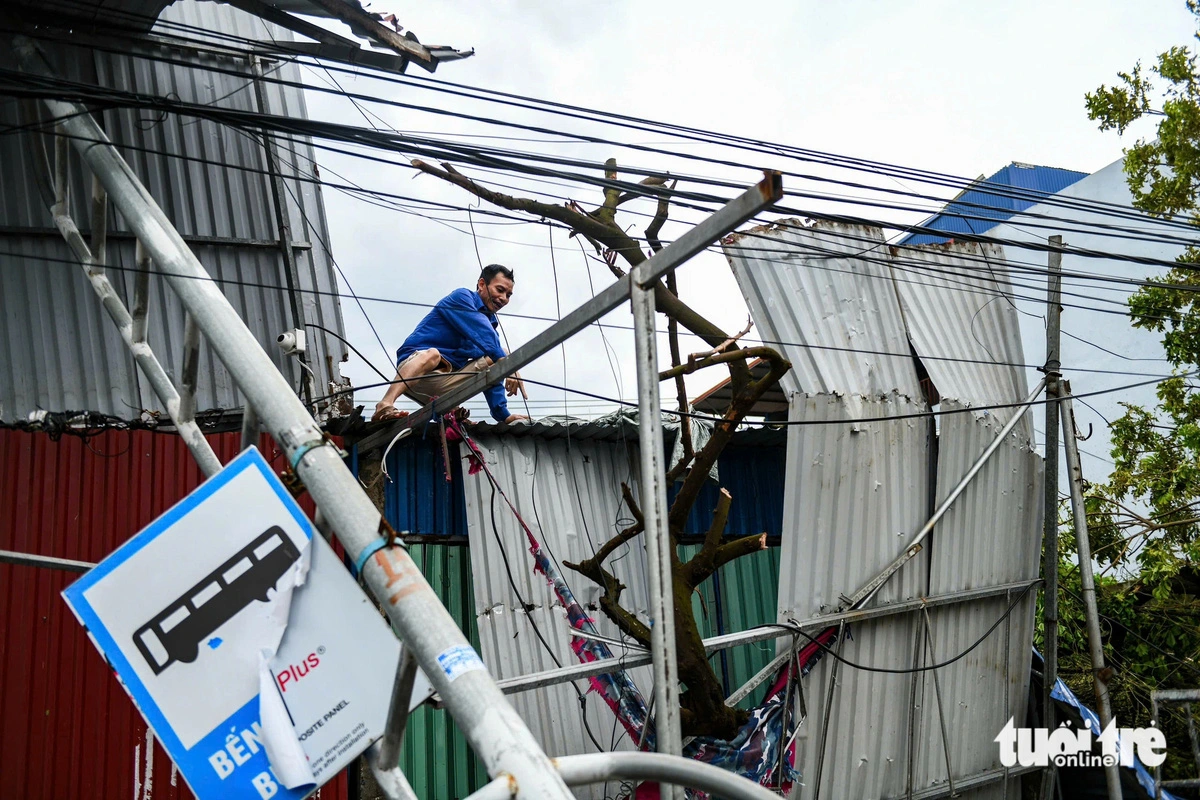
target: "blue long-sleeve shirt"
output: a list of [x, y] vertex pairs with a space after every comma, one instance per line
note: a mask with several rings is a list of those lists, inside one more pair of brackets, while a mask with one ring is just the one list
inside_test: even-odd
[[[488, 310], [478, 292], [461, 287], [443, 298], [421, 321], [397, 351], [397, 365], [416, 352], [435, 347], [444, 359], [456, 370], [481, 357], [488, 356], [495, 362], [507, 355], [501, 346], [496, 330], [498, 323], [496, 315]], [[486, 388], [484, 393], [494, 419], [502, 422], [510, 416], [502, 383]]]

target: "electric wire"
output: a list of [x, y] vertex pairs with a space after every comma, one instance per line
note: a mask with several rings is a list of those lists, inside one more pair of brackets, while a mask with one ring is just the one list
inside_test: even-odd
[[[912, 359], [912, 353], [778, 340], [744, 337], [740, 341], [779, 346], [907, 359]], [[315, 289], [297, 288], [298, 293], [344, 298], [425, 309], [434, 308], [433, 303]], [[932, 354], [921, 354], [922, 360], [965, 364], [1032, 369], [1040, 369], [1042, 365], [1037, 364], [988, 360]], [[29, 259], [79, 269], [79, 262], [73, 259], [0, 250], [0, 257], [11, 257], [8, 266], [20, 266]], [[216, 276], [205, 278], [174, 275], [199, 280], [211, 280], [218, 285], [286, 292], [287, 286]], [[1105, 374], [1125, 376], [1169, 378], [1173, 376], [1157, 373], [1078, 367], [1071, 367], [1071, 372], [1082, 374]], [[98, 267], [117, 272], [140, 273], [148, 270], [109, 262]], [[555, 322], [555, 318], [506, 312], [506, 316], [530, 321]], [[632, 326], [596, 322], [604, 329], [612, 330], [631, 331]], [[659, 336], [667, 336], [666, 329], [656, 331]], [[693, 333], [680, 331], [692, 338], [699, 338]], [[161, 274], [151, 268], [150, 274]]]
[[1022, 590], [1010, 604], [1004, 613], [976, 640], [972, 644], [952, 658], [933, 664], [910, 668], [889, 668], [860, 664], [844, 657], [834, 649], [804, 631], [800, 625], [785, 623], [771, 623], [755, 626], [750, 630], [776, 628], [787, 630], [804, 637], [821, 648], [826, 653], [847, 666], [866, 672], [889, 674], [913, 674], [937, 670], [953, 664], [964, 658], [985, 641], [1012, 613], [1037, 584], [1044, 582], [1040, 579], [1031, 582]]

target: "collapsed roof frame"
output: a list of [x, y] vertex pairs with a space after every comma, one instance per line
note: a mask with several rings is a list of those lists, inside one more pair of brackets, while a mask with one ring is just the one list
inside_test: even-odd
[[[188, 423], [190, 408], [185, 368], [184, 393], [176, 389], [144, 340], [145, 294], [135, 295], [135, 315], [128, 312], [104, 276], [105, 225], [94, 225], [90, 249], [66, 212], [66, 142], [70, 139], [93, 176], [93, 208], [106, 210], [110, 198], [136, 236], [147, 272], [155, 264], [188, 313], [187, 349], [197, 351], [202, 332], [245, 396], [248, 410], [243, 438], [257, 418], [280, 444], [319, 508], [315, 521], [325, 534], [335, 530], [349, 556], [362, 563], [361, 575], [442, 697], [459, 727], [494, 778], [504, 777], [508, 795], [529, 798], [569, 798], [565, 777], [589, 783], [623, 775], [647, 779], [709, 782], [705, 771], [680, 756], [672, 594], [664, 590], [671, 578], [654, 319], [654, 282], [783, 197], [781, 174], [769, 171], [761, 181], [505, 359], [402, 422], [397, 436], [506, 378], [629, 299], [634, 309], [640, 407], [646, 424], [639, 426], [643, 475], [647, 485], [646, 538], [653, 563], [651, 591], [657, 624], [652, 649], [655, 668], [660, 754], [627, 754], [573, 772], [549, 760], [488, 672], [471, 670], [451, 682], [438, 665], [437, 655], [453, 647], [471, 647], [400, 542], [378, 536], [384, 521], [329, 441], [146, 188], [83, 104], [45, 97], [42, 101], [62, 132], [56, 165], [56, 220], [109, 313], [178, 426]], [[396, 753], [408, 706], [406, 667], [396, 681], [384, 741], [371, 749], [372, 768], [393, 797], [414, 797], [397, 766], [380, 761], [379, 752]], [[22, 71], [53, 78], [53, 70], [29, 38], [18, 34], [11, 41]], [[718, 791], [732, 798], [765, 799], [774, 795], [747, 780], [727, 775]], [[207, 475], [220, 466], [202, 435], [184, 438]]]

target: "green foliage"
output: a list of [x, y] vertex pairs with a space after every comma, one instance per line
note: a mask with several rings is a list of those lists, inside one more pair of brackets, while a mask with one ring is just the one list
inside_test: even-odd
[[[1177, 259], [1179, 264], [1137, 291], [1128, 302], [1133, 325], [1161, 334], [1165, 353], [1177, 376], [1160, 384], [1152, 409], [1126, 403], [1124, 414], [1111, 425], [1115, 469], [1104, 483], [1088, 486], [1086, 507], [1094, 560], [1101, 568], [1096, 587], [1107, 659], [1117, 670], [1110, 684], [1115, 714], [1123, 726], [1150, 721], [1149, 690], [1200, 686], [1200, 568], [1200, 389], [1194, 376], [1200, 363], [1200, 248], [1191, 247]], [[1153, 216], [1181, 220], [1200, 228], [1200, 80], [1195, 53], [1179, 45], [1160, 54], [1147, 74], [1139, 63], [1112, 86], [1102, 86], [1086, 96], [1087, 114], [1103, 129], [1122, 134], [1144, 117], [1155, 121], [1154, 139], [1140, 138], [1125, 149], [1125, 171], [1135, 207]], [[1083, 698], [1092, 697], [1091, 672], [1073, 541], [1064, 536], [1060, 565], [1061, 675]], [[1179, 713], [1171, 710], [1163, 720], [1173, 751], [1188, 740]], [[1200, 0], [1188, 0], [1188, 7], [1200, 21]], [[1168, 758], [1168, 773], [1184, 769], [1178, 759]]]

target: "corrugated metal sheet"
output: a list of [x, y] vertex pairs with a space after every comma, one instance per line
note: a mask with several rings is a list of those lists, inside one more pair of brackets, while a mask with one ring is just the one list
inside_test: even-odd
[[[779, 619], [803, 619], [838, 608], [840, 594], [852, 594], [896, 556], [930, 512], [929, 464], [930, 424], [925, 418], [882, 419], [921, 411], [924, 407], [896, 395], [881, 401], [853, 401], [846, 398], [794, 394], [789, 420], [813, 424], [790, 426], [778, 603]], [[905, 677], [841, 668], [830, 707], [825, 689], [834, 660], [825, 658], [812, 671], [803, 686], [808, 716], [797, 738], [797, 764], [805, 777], [799, 797], [813, 797], [822, 749], [822, 724], [828, 709], [830, 725], [822, 771], [822, 791], [848, 797], [881, 797], [903, 791], [907, 765], [908, 681]], [[915, 630], [910, 615], [854, 626], [841, 652], [852, 661], [888, 668], [911, 667]], [[878, 594], [875, 603], [884, 604], [925, 594], [929, 560], [924, 552], [908, 563]]]
[[[19, 420], [34, 409], [99, 411], [124, 418], [136, 417], [142, 408], [161, 409], [51, 222], [36, 184], [26, 135], [0, 139], [0, 287], [0, 419]], [[255, 285], [222, 284], [228, 298], [292, 385], [300, 385], [300, 367], [280, 354], [274, 338], [293, 323], [262, 147], [246, 134], [209, 121], [109, 108], [98, 120], [215, 279]], [[247, 73], [242, 77], [61, 45], [46, 48], [64, 77], [81, 82], [245, 110], [257, 109], [245, 61], [226, 60], [219, 66]], [[325, 244], [330, 240], [318, 186], [301, 179], [315, 176], [312, 147], [302, 144], [282, 153], [303, 310], [306, 320], [343, 334], [336, 278]], [[166, 9], [161, 18], [240, 36], [291, 39], [290, 33], [222, 4], [185, 0]], [[169, 374], [177, 378], [181, 366], [182, 306], [160, 278], [151, 278], [149, 341]], [[134, 272], [134, 245], [125, 223], [115, 212], [110, 213], [109, 276], [128, 306], [132, 304]], [[197, 409], [234, 408], [242, 406], [232, 380], [203, 344]], [[309, 328], [310, 359], [317, 376], [316, 394], [323, 395], [347, 352], [341, 341]], [[90, 177], [72, 153], [73, 214], [81, 229], [89, 230]], [[301, 90], [270, 85], [267, 92], [271, 113], [307, 116]], [[0, 105], [0, 125], [17, 124], [17, 104]], [[280, 78], [299, 82], [299, 68], [291, 63], [277, 71]]]
[[798, 220], [788, 220], [733, 237], [723, 247], [756, 324], [756, 336], [775, 345], [794, 367], [780, 382], [786, 392], [802, 391], [812, 394], [849, 394], [875, 398], [896, 392], [912, 398], [922, 397], [912, 359], [857, 351], [908, 354], [908, 343], [888, 265], [886, 245], [878, 228], [822, 222], [808, 227]]
[[[621, 500], [620, 482], [634, 483], [630, 457], [624, 446], [600, 443], [481, 437], [478, 441], [491, 470], [515, 506], [558, 563], [583, 560], [631, 519]], [[569, 625], [543, 577], [534, 573], [525, 535], [499, 496], [493, 499], [490, 485], [483, 474], [466, 478], [465, 486], [476, 611], [482, 657], [494, 676], [503, 678], [526, 674], [577, 662], [569, 646]], [[513, 696], [513, 703], [547, 753], [555, 756], [595, 751], [583, 723], [584, 713], [593, 734], [606, 750], [618, 738], [617, 750], [631, 747], [609, 709], [594, 693], [587, 695], [583, 714], [573, 685], [563, 684]], [[622, 598], [623, 606], [644, 616], [648, 601], [648, 581], [643, 548], [636, 542], [606, 561], [607, 568], [628, 587]], [[586, 579], [563, 567], [563, 573], [585, 609], [596, 610], [600, 590]], [[599, 612], [595, 621], [602, 634], [619, 638], [619, 631]], [[645, 693], [651, 685], [648, 667], [632, 670], [633, 677]], [[553, 659], [536, 635], [535, 626], [553, 651]], [[587, 692], [587, 682], [579, 681], [579, 690]]]
[[[789, 420], [804, 423], [789, 428], [787, 487], [785, 492], [779, 607], [781, 618], [803, 619], [837, 609], [840, 594], [851, 594], [898, 555], [911, 536], [928, 517], [930, 510], [929, 466], [930, 424], [927, 419], [913, 418], [885, 421], [886, 417], [918, 413], [924, 408], [897, 395], [883, 401], [859, 402], [853, 411], [846, 399], [824, 395], [794, 395]], [[915, 598], [926, 591], [928, 557], [918, 556], [877, 594], [877, 603]]]
[[[936, 451], [931, 418], [869, 421], [925, 411], [908, 345], [919, 355], [948, 409], [1018, 401], [1026, 395], [1025, 378], [1017, 364], [1024, 362], [1015, 310], [995, 293], [1009, 285], [1002, 251], [959, 245], [924, 248], [885, 248], [879, 229], [820, 224], [806, 229], [787, 222], [735, 238], [725, 249], [764, 339], [774, 340], [795, 366], [789, 422], [778, 604], [779, 617], [802, 619], [835, 609], [898, 554], [934, 508], [933, 487], [942, 497], [956, 484], [1007, 416], [962, 414], [944, 417]], [[840, 668], [832, 696], [826, 693], [834, 662], [826, 658], [804, 683], [808, 717], [798, 737], [798, 765], [806, 776], [799, 797], [813, 797], [819, 760], [823, 792], [852, 797], [902, 796], [908, 785], [910, 754], [915, 789], [946, 781], [946, 772], [931, 678]], [[963, 494], [922, 552], [881, 589], [873, 605], [1036, 577], [1040, 534], [1040, 459], [1028, 449], [1033, 427], [1026, 421]], [[1011, 714], [1020, 716], [1027, 690], [1033, 599], [1028, 597], [999, 634], [939, 676], [953, 740], [949, 752], [956, 777], [971, 776], [996, 765], [993, 737]], [[853, 626], [841, 652], [851, 661], [889, 669], [910, 669], [924, 644], [923, 618], [909, 614]], [[1006, 610], [1004, 598], [937, 610], [931, 629], [940, 660], [966, 649]], [[1004, 794], [1000, 783], [981, 794]]]
[[[1029, 394], [1023, 367], [1024, 357], [1016, 306], [999, 295], [1012, 295], [1009, 271], [1002, 248], [966, 242], [913, 248], [891, 248], [896, 283], [910, 340], [942, 398], [977, 406], [1018, 402]], [[1031, 441], [1032, 424], [1023, 424], [1026, 442]], [[997, 413], [1005, 420], [1014, 411], [1001, 409]]]
[[[718, 460], [719, 485], [713, 481], [707, 481], [700, 492], [684, 527], [684, 535], [702, 535], [709, 529], [721, 487], [727, 489], [733, 497], [726, 526], [726, 536], [740, 536], [766, 532], [771, 540], [777, 539], [782, 533], [783, 503], [785, 476], [786, 446], [778, 446], [727, 446]], [[668, 501], [672, 503], [681, 483], [668, 489]]]
[[461, 462], [455, 460], [451, 465], [451, 481], [446, 480], [441, 450], [433, 441], [410, 438], [393, 447], [388, 457], [388, 472], [390, 480], [385, 487], [385, 515], [394, 529], [400, 532], [424, 535], [467, 536], [467, 521], [464, 497]]
[[921, 226], [947, 232], [947, 237], [924, 233], [910, 235], [901, 240], [901, 244], [916, 245], [945, 242], [955, 234], [982, 233], [1086, 177], [1087, 173], [1051, 167], [1030, 165], [1014, 162], [986, 179], [974, 182], [940, 212], [922, 222]]
[[[0, 719], [0, 797], [54, 800], [65, 797], [133, 797], [137, 800], [170, 800], [193, 797], [149, 732], [143, 720], [59, 595], [77, 576], [57, 570], [0, 564]], [[140, 431], [107, 431], [85, 441], [71, 436], [54, 443], [46, 436], [0, 428], [0, 549], [97, 562], [201, 483], [201, 475], [179, 436]], [[240, 433], [211, 435], [208, 439], [223, 462], [237, 453]], [[345, 798], [347, 789], [344, 773], [320, 793], [327, 798]], [[286, 461], [265, 435], [259, 445], [265, 456], [282, 469]], [[307, 495], [301, 502], [312, 513]]]
[[[935, 529], [931, 538], [930, 594], [940, 594], [1037, 578], [1041, 551], [1043, 478], [1042, 461], [1019, 433], [1011, 433]], [[950, 761], [957, 778], [1000, 767], [993, 737], [1011, 716], [1019, 722], [1024, 718], [1028, 688], [1036, 592], [1029, 593], [1007, 621], [969, 655], [939, 672], [948, 729], [958, 733], [951, 737]], [[997, 433], [1002, 424], [993, 414], [958, 413], [942, 417], [939, 441], [938, 499], [946, 495]], [[931, 610], [933, 636], [939, 661], [965, 650], [1005, 613], [1012, 600], [1003, 597]], [[932, 677], [926, 676], [918, 787], [945, 782], [946, 773], [942, 742], [935, 712]], [[1003, 785], [997, 784], [988, 793], [1003, 794]], [[947, 403], [950, 408], [963, 408], [961, 404]]]

